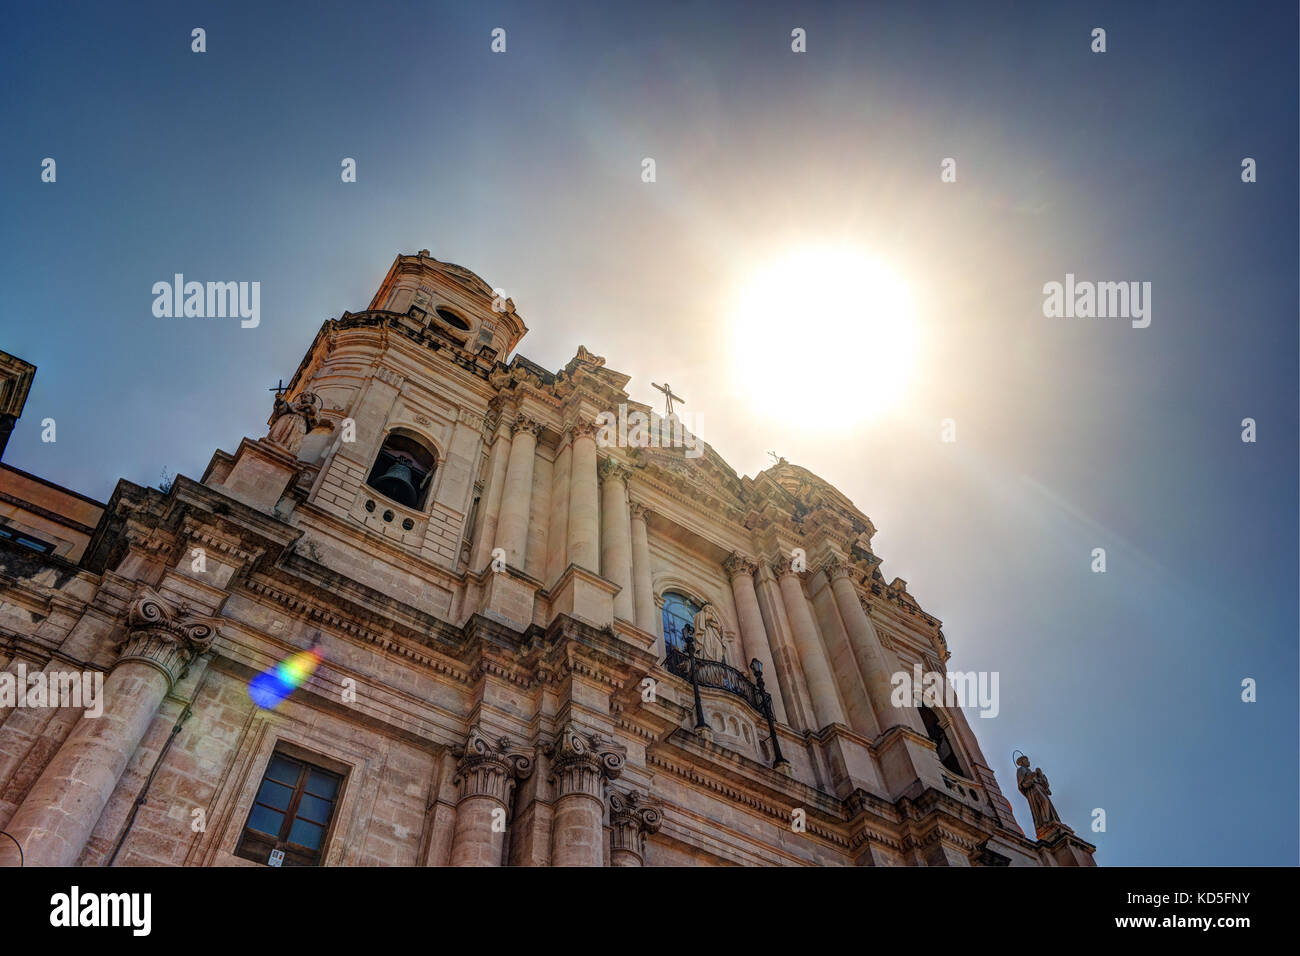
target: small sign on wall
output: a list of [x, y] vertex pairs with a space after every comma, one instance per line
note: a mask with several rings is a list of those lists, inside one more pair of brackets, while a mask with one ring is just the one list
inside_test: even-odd
[[284, 858], [284, 850], [273, 849], [270, 853], [268, 865], [274, 867], [280, 867]]

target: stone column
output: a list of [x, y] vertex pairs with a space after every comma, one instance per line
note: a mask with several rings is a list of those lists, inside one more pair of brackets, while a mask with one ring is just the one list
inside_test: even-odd
[[168, 691], [187, 673], [189, 665], [209, 648], [217, 635], [217, 620], [192, 613], [188, 604], [174, 606], [148, 587], [139, 589], [128, 611], [126, 639], [103, 688], [104, 708], [99, 718], [81, 717], [5, 828], [22, 845], [26, 866], [74, 866], [112, 793]]
[[646, 835], [658, 831], [662, 822], [662, 814], [659, 808], [640, 792], [634, 790], [626, 793], [612, 791], [609, 796], [611, 828], [612, 826], [610, 865], [616, 867], [638, 867], [644, 865]]
[[496, 538], [496, 530], [506, 477], [508, 449], [511, 444], [507, 427], [502, 423], [496, 430], [489, 453], [486, 495], [480, 502], [481, 523], [471, 554], [470, 570], [477, 573], [489, 563], [491, 547]]
[[494, 547], [504, 549], [508, 565], [524, 569], [532, 492], [537, 433], [540, 428], [539, 423], [522, 417], [512, 425], [512, 436]]
[[[753, 659], [758, 659], [765, 673], [776, 679], [777, 673], [772, 652], [759, 607], [754, 581], [757, 565], [734, 551], [724, 562], [723, 566], [730, 579], [736, 606], [746, 664]], [[789, 724], [781, 694], [778, 680], [768, 690], [772, 697], [774, 715], [778, 721]]]
[[547, 555], [544, 579], [547, 587], [553, 586], [568, 565], [568, 511], [571, 488], [572, 455], [571, 432], [566, 430], [560, 441], [553, 466], [549, 526], [547, 538]]
[[601, 465], [602, 491], [601, 551], [602, 555], [601, 575], [621, 588], [613, 599], [614, 617], [630, 622], [634, 620], [634, 598], [632, 580], [631, 536], [627, 488], [627, 469], [616, 461], [607, 458]]
[[465, 744], [453, 751], [458, 760], [454, 781], [459, 787], [450, 863], [454, 866], [500, 866], [502, 861], [510, 797], [518, 779], [526, 778], [532, 772], [532, 758], [525, 754], [511, 751], [510, 741], [503, 736], [492, 742], [476, 724], [470, 731]]
[[756, 578], [756, 591], [776, 665], [776, 673], [790, 726], [798, 731], [814, 729], [815, 717], [812, 710], [811, 698], [794, 643], [793, 630], [790, 624], [778, 582], [769, 564], [765, 562], [759, 568]]
[[593, 573], [599, 573], [598, 527], [599, 523], [599, 495], [597, 477], [596, 427], [590, 423], [580, 423], [574, 426], [573, 433], [568, 528], [568, 563], [577, 565]]
[[638, 627], [652, 634], [658, 634], [658, 616], [653, 593], [653, 582], [648, 541], [647, 519], [648, 511], [641, 504], [631, 503], [630, 514], [635, 610], [634, 624]]
[[620, 776], [626, 756], [598, 734], [586, 734], [568, 723], [554, 743], [550, 752], [552, 771], [550, 779], [556, 796], [553, 806], [551, 862], [553, 866], [603, 866], [603, 819], [604, 815], [603, 782]]
[[812, 702], [816, 725], [813, 729], [818, 731], [831, 723], [847, 724], [837, 693], [824, 648], [815, 626], [802, 585], [788, 558], [783, 558], [771, 567], [778, 579], [784, 606], [794, 634], [797, 650]]
[[924, 736], [925, 732], [916, 709], [910, 706], [894, 707], [891, 701], [892, 689], [891, 676], [900, 669], [897, 660], [883, 647], [869, 618], [860, 601], [852, 578], [854, 568], [834, 556], [824, 564], [822, 569], [829, 579], [836, 606], [843, 621], [877, 722], [882, 732], [893, 726], [901, 724]]

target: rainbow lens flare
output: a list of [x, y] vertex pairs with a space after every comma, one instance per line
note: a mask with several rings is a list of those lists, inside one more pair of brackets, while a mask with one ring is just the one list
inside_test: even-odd
[[306, 682], [321, 661], [322, 656], [318, 646], [314, 645], [307, 650], [295, 653], [268, 670], [254, 677], [249, 683], [249, 695], [256, 705], [264, 709], [274, 709], [296, 689]]

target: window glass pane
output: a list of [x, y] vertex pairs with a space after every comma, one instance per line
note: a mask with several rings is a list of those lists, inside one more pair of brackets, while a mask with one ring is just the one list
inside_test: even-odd
[[313, 769], [309, 774], [306, 791], [317, 796], [332, 800], [337, 792], [338, 778]]
[[685, 643], [682, 627], [692, 624], [699, 609], [695, 602], [679, 594], [669, 592], [664, 595], [663, 620], [663, 628], [666, 642], [669, 646], [684, 649]]
[[330, 801], [318, 798], [309, 794], [303, 794], [297, 813], [299, 819], [303, 818], [323, 824], [328, 823], [332, 805]]
[[296, 786], [300, 770], [300, 766], [297, 762], [281, 756], [277, 755], [272, 758], [265, 777], [288, 785], [292, 787]]
[[250, 816], [248, 826], [249, 828], [277, 838], [283, 825], [284, 815], [261, 805], [255, 805]]
[[257, 798], [258, 802], [266, 804], [278, 810], [284, 811], [288, 809], [293, 792], [293, 788], [278, 783], [268, 779], [263, 784]]
[[301, 819], [296, 819], [290, 832], [289, 841], [311, 849], [319, 849], [325, 828]]

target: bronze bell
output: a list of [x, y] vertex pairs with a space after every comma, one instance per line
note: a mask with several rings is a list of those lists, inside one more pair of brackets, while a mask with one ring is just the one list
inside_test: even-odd
[[375, 481], [373, 487], [389, 498], [409, 508], [416, 508], [418, 500], [418, 493], [412, 482], [412, 472], [410, 467], [398, 461], [394, 461], [385, 473]]

